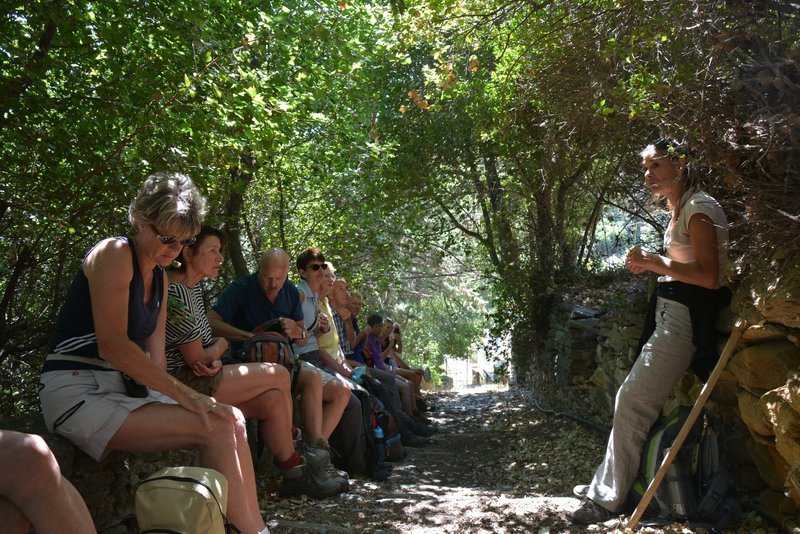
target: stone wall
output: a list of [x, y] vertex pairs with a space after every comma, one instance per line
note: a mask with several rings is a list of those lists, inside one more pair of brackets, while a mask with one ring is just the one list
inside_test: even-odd
[[172, 465], [195, 465], [197, 454], [193, 451], [177, 451], [147, 454], [138, 454], [114, 452], [101, 462], [96, 461], [75, 447], [66, 439], [47, 433], [40, 413], [2, 422], [4, 429], [41, 435], [48, 444], [59, 462], [62, 473], [74, 484], [85, 500], [98, 531], [102, 534], [133, 534], [138, 532], [134, 519], [134, 491], [137, 483], [161, 468]]
[[[596, 424], [605, 427], [609, 426], [613, 415], [614, 397], [619, 386], [627, 375], [635, 358], [635, 351], [642, 328], [644, 309], [643, 298], [628, 298], [622, 303], [615, 301], [613, 305], [607, 305], [608, 299], [595, 300], [577, 299], [569, 291], [558, 296], [550, 318], [547, 349], [552, 355], [559, 394], [569, 391], [568, 397], [549, 400], [548, 404], [571, 409], [575, 414], [589, 419]], [[581, 300], [579, 305], [573, 300]]]
[[744, 334], [740, 350], [733, 357], [727, 369], [732, 381], [736, 384], [736, 410], [745, 436], [745, 448], [758, 473], [761, 505], [772, 517], [788, 527], [800, 525], [800, 266], [783, 261], [781, 251], [775, 251], [769, 266], [756, 277], [751, 277], [737, 290], [732, 306], [738, 315], [748, 320], [750, 327]]

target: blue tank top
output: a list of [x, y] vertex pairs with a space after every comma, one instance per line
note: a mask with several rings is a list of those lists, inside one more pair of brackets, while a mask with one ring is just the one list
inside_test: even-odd
[[[58, 318], [50, 346], [50, 353], [99, 358], [92, 312], [89, 286], [82, 263], [67, 294]], [[130, 249], [132, 259], [133, 275], [129, 288], [128, 317], [128, 337], [145, 351], [145, 340], [154, 332], [161, 307], [163, 295], [164, 271], [160, 265], [156, 265], [153, 270], [153, 295], [149, 302], [144, 303], [144, 282], [137, 259], [133, 239], [127, 236], [114, 237], [126, 242]]]

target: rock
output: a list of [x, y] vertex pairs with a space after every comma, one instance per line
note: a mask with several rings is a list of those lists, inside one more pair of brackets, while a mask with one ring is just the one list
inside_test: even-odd
[[602, 368], [598, 367], [594, 372], [590, 378], [590, 382], [599, 388], [603, 390], [607, 390], [609, 386], [610, 380], [606, 372]]
[[784, 484], [788, 471], [785, 461], [777, 452], [774, 446], [769, 446], [751, 439], [747, 443], [747, 449], [762, 479], [770, 488], [782, 492], [784, 488]]
[[786, 387], [787, 393], [786, 398], [791, 405], [796, 411], [800, 412], [800, 375], [796, 372], [789, 377], [786, 383]]
[[782, 265], [783, 261], [773, 261], [773, 266], [780, 271], [780, 276], [768, 275], [763, 277], [753, 284], [754, 295], [753, 304], [756, 310], [765, 318], [767, 322], [780, 324], [792, 328], [800, 328], [800, 268], [796, 265]]
[[752, 431], [763, 436], [773, 436], [774, 432], [773, 428], [769, 423], [759, 404], [759, 397], [757, 397], [746, 390], [741, 390], [737, 398], [738, 405], [741, 417], [746, 426]]
[[779, 408], [779, 405], [786, 403], [786, 399], [784, 398], [780, 389], [777, 388], [767, 392], [759, 398], [759, 407], [764, 417], [766, 422], [773, 430], [773, 435], [777, 419], [777, 412]]
[[[614, 399], [608, 395], [605, 389], [591, 388], [588, 393], [587, 400], [589, 404], [588, 409], [594, 414], [598, 414], [605, 416], [609, 413], [613, 413], [613, 403]], [[607, 416], [602, 418], [604, 422], [608, 420]]]
[[579, 305], [573, 305], [565, 302], [560, 305], [561, 309], [567, 312], [569, 318], [574, 319], [595, 318], [599, 316], [600, 312], [594, 309]]
[[800, 467], [800, 444], [798, 440], [800, 436], [800, 414], [794, 410], [787, 400], [789, 394], [785, 386], [769, 392], [761, 397], [759, 403], [761, 410], [774, 433], [776, 449], [786, 461], [790, 467]]
[[800, 348], [789, 342], [772, 342], [747, 347], [735, 354], [729, 364], [729, 369], [743, 386], [751, 390], [771, 390], [784, 385], [790, 372], [800, 367]]
[[604, 343], [613, 352], [619, 354], [626, 353], [629, 346], [637, 344], [641, 332], [641, 328], [633, 327], [623, 327], [621, 328], [615, 328], [607, 333], [607, 337]]
[[755, 465], [751, 462], [737, 467], [735, 475], [735, 486], [740, 489], [744, 489], [750, 492], [757, 492], [763, 490], [765, 486], [765, 483]]
[[740, 420], [739, 411], [737, 405], [738, 396], [740, 389], [735, 377], [729, 373], [723, 372], [717, 384], [711, 393], [710, 400], [721, 414], [723, 420], [727, 423], [734, 423]]
[[590, 333], [596, 333], [597, 324], [600, 321], [596, 318], [584, 318], [582, 319], [573, 319], [569, 321], [569, 325], [570, 329], [575, 329], [582, 330], [586, 331]]
[[624, 381], [627, 377], [629, 373], [630, 369], [618, 367], [614, 369], [613, 378], [613, 388], [612, 395], [615, 396], [617, 391], [619, 387]]
[[789, 334], [790, 330], [781, 325], [769, 324], [757, 324], [751, 326], [745, 330], [742, 337], [742, 341], [749, 345], [757, 343], [780, 341], [785, 340]]

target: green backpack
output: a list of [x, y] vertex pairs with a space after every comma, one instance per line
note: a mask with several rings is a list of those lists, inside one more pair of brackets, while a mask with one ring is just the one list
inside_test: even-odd
[[[693, 426], [661, 483], [643, 517], [651, 518], [650, 525], [666, 524], [676, 520], [689, 520], [693, 526], [704, 526], [711, 529], [723, 529], [739, 518], [741, 510], [733, 495], [731, 474], [727, 464], [725, 441], [721, 425], [711, 413], [704, 410]], [[656, 420], [644, 445], [639, 473], [630, 491], [629, 502], [632, 510], [639, 503], [688, 417], [692, 408], [683, 406], [675, 409], [667, 416]]]

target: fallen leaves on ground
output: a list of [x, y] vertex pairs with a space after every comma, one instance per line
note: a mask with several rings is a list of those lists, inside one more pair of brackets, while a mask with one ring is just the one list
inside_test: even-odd
[[[589, 482], [603, 452], [607, 437], [573, 420], [541, 413], [528, 404], [525, 392], [498, 385], [427, 394], [435, 409], [428, 415], [440, 428], [432, 444], [422, 448], [408, 448], [408, 457], [396, 464], [392, 476], [385, 482], [375, 482], [363, 477], [353, 477], [350, 492], [324, 500], [279, 498], [275, 492], [278, 482], [274, 475], [260, 482], [262, 511], [273, 534], [306, 533], [540, 533], [623, 532], [624, 522], [615, 520], [586, 528], [572, 525], [568, 516], [580, 503], [571, 493], [575, 485]], [[642, 527], [637, 532], [677, 534], [697, 532], [684, 525], [676, 524], [660, 528]], [[762, 524], [757, 514], [752, 521], [747, 520], [731, 532], [777, 532]]]

